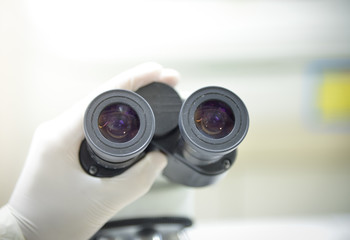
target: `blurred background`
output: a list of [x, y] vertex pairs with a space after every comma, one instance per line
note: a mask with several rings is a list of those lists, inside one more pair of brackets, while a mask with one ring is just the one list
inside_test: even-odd
[[96, 1], [68, 0], [53, 1], [35, 0], [20, 0], [14, 1], [0, 0], [0, 127], [0, 206], [7, 202], [22, 168], [34, 130], [42, 122], [54, 117], [102, 83], [120, 72], [145, 61], [153, 61], [178, 70], [183, 78], [176, 88], [184, 98], [199, 88], [210, 85], [218, 85], [228, 88], [240, 96], [247, 106], [251, 119], [249, 133], [239, 148], [238, 158], [228, 175], [216, 185], [192, 191], [194, 212], [197, 225], [192, 233], [193, 239], [213, 239], [210, 234], [202, 235], [202, 228], [211, 228], [216, 237], [219, 232], [226, 232], [221, 239], [256, 239], [252, 232], [257, 233], [260, 239], [311, 239], [350, 239], [350, 185], [350, 1], [328, 0], [286, 1], [262, 0], [258, 1], [220, 0], [202, 0], [124, 1], [106, 0]]

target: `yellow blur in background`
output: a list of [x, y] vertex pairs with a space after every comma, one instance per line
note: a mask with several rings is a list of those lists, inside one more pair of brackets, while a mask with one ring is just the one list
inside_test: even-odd
[[335, 121], [350, 121], [350, 69], [347, 69], [347, 71], [339, 72], [328, 72], [324, 73], [323, 79], [322, 86], [320, 86], [319, 101], [319, 107], [322, 113], [324, 120], [328, 122]]
[[[194, 215], [197, 223], [207, 223], [218, 231], [227, 231], [224, 239], [256, 239], [256, 236], [246, 237], [256, 229], [260, 239], [350, 239], [350, 233], [346, 226], [350, 225], [350, 64], [344, 65], [350, 58], [350, 2], [334, 0], [296, 1], [231, 1], [227, 0], [151, 1], [94, 1], [66, 0], [60, 1], [28, 0], [12, 1], [0, 0], [0, 123], [2, 127], [0, 137], [0, 206], [7, 202], [24, 163], [34, 130], [41, 122], [51, 119], [105, 81], [124, 70], [145, 61], [155, 61], [167, 67], [175, 68], [182, 74], [182, 80], [176, 88], [184, 98], [199, 88], [211, 85], [217, 85], [228, 88], [240, 96], [247, 106], [250, 116], [250, 127], [247, 137], [239, 147], [237, 160], [225, 178], [213, 186], [194, 190]], [[314, 75], [308, 71], [315, 63], [324, 60], [331, 62]], [[289, 231], [298, 232], [299, 228], [304, 230], [297, 234], [285, 234]], [[216, 226], [210, 224], [224, 221], [224, 225]], [[208, 234], [197, 239], [210, 239]], [[282, 230], [274, 233], [279, 226]]]

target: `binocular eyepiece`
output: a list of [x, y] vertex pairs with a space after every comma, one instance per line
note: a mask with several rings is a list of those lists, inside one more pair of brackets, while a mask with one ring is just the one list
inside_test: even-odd
[[193, 187], [199, 187], [209, 185], [217, 181], [232, 165], [236, 157], [236, 149], [247, 134], [249, 123], [248, 111], [241, 99], [229, 90], [219, 87], [208, 87], [200, 89], [189, 96], [184, 102], [173, 88], [163, 83], [152, 83], [134, 92], [123, 90], [113, 90], [103, 93], [95, 98], [87, 108], [84, 119], [85, 140], [82, 142], [79, 154], [81, 166], [88, 174], [98, 177], [111, 177], [122, 173], [144, 157], [147, 152], [155, 149], [164, 152], [168, 159], [168, 164], [162, 173], [169, 179], [174, 182]]

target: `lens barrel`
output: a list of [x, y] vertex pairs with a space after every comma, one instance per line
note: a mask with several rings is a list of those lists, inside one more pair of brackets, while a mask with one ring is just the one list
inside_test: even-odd
[[155, 130], [155, 122], [153, 112], [148, 103], [139, 95], [133, 92], [124, 90], [113, 90], [101, 94], [94, 99], [87, 108], [84, 118], [84, 131], [86, 139], [84, 151], [80, 151], [80, 160], [85, 159], [83, 167], [90, 175], [99, 176], [104, 169], [99, 168], [111, 169], [109, 176], [120, 174], [124, 170], [133, 164], [143, 155], [145, 150], [151, 141]]
[[241, 99], [231, 91], [220, 87], [207, 87], [198, 90], [189, 96], [182, 105], [181, 109], [178, 115], [178, 126], [177, 130], [170, 133], [165, 137], [153, 139], [151, 144], [156, 146], [167, 154], [168, 158], [168, 165], [162, 173], [173, 182], [192, 187], [201, 187], [213, 184], [223, 177], [227, 171], [233, 164], [237, 155], [236, 149], [247, 134], [249, 123], [249, 118], [247, 110]]
[[207, 164], [221, 158], [225, 155], [233, 151], [241, 142], [244, 138], [247, 132], [249, 123], [248, 114], [246, 107], [239, 97], [232, 92], [224, 88], [218, 87], [206, 87], [195, 92], [184, 102], [179, 115], [179, 129], [185, 142], [184, 153], [188, 159], [197, 164]]

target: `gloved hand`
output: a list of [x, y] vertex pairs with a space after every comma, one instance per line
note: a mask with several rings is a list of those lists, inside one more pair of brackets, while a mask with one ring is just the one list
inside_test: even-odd
[[90, 176], [84, 172], [80, 165], [78, 154], [81, 143], [84, 137], [83, 130], [83, 116], [87, 106], [95, 96], [105, 91], [116, 88], [134, 90], [153, 81], [160, 81], [174, 86], [178, 79], [177, 71], [166, 69], [155, 63], [147, 63], [136, 67], [117, 76], [108, 82], [88, 97], [56, 118], [39, 126], [34, 135], [26, 163], [9, 202], [6, 206], [18, 223], [26, 240], [50, 239], [71, 240], [88, 239], [105, 223], [122, 208], [135, 200], [147, 192], [155, 179], [166, 165], [166, 159], [164, 155], [158, 152], [149, 153], [146, 157], [121, 175], [111, 178], [98, 178]]

